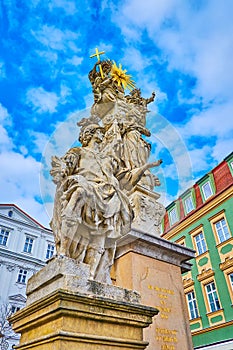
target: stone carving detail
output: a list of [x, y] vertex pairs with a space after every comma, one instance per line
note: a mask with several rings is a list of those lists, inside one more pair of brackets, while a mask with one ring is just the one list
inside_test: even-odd
[[133, 89], [129, 95], [125, 95], [123, 87], [133, 85], [129, 75], [114, 63], [109, 60], [96, 63], [88, 75], [93, 88], [94, 100], [90, 116], [81, 120], [78, 124], [81, 128], [79, 137], [82, 147], [71, 148], [62, 158], [52, 157], [52, 165], [51, 174], [56, 185], [56, 191], [53, 216], [51, 226], [55, 236], [57, 254], [69, 257], [89, 265], [91, 277], [97, 281], [110, 283], [110, 269], [113, 263], [117, 240], [130, 231], [133, 220], [138, 224], [150, 222], [154, 233], [158, 232], [153, 228], [159, 226], [164, 214], [164, 208], [155, 200], [159, 197], [153, 191], [154, 186], [160, 184], [158, 179], [150, 172], [150, 168], [161, 165], [161, 160], [148, 163], [150, 152], [150, 144], [143, 139], [143, 135], [149, 136], [151, 132], [145, 127], [146, 121], [147, 105], [154, 100], [155, 94], [147, 99], [143, 98], [139, 89]]
[[132, 224], [132, 228], [142, 230], [158, 236], [160, 235], [160, 228], [161, 222], [165, 214], [165, 209], [163, 205], [156, 200], [160, 197], [157, 193], [147, 190], [144, 186], [137, 185], [134, 189], [130, 195], [130, 202], [132, 206], [134, 212], [135, 218]]
[[18, 265], [14, 264], [6, 263], [6, 267], [9, 272], [11, 272], [15, 270], [17, 266]]

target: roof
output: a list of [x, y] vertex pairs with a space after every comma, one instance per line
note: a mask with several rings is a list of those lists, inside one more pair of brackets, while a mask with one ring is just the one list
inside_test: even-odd
[[[164, 233], [161, 235], [163, 236], [169, 231], [183, 221], [188, 217], [192, 215], [201, 208], [211, 201], [216, 197], [229, 188], [233, 185], [233, 173], [228, 163], [233, 157], [233, 152], [228, 155], [228, 156], [209, 172], [207, 173], [198, 180], [196, 182], [193, 186], [189, 188], [185, 191], [175, 200], [170, 203], [166, 208], [166, 213], [164, 217]], [[210, 197], [206, 200], [203, 200], [201, 193], [200, 186], [202, 183], [210, 177], [212, 177], [214, 183], [215, 189], [215, 193]], [[186, 214], [184, 208], [183, 200], [187, 194], [191, 193], [192, 192], [195, 197], [196, 206], [192, 211]], [[172, 225], [170, 225], [168, 215], [168, 211], [176, 204], [179, 208], [179, 220]]]
[[30, 220], [36, 224], [37, 225], [41, 227], [42, 229], [47, 230], [52, 232], [52, 230], [46, 227], [41, 224], [31, 216], [15, 204], [11, 203], [0, 203], [0, 208], [6, 207], [13, 208], [14, 208], [20, 212]]

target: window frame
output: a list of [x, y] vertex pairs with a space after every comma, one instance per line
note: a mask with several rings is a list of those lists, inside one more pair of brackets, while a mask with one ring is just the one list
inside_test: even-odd
[[[11, 230], [12, 229], [6, 228], [8, 227], [1, 226], [0, 229], [0, 238], [1, 236], [3, 237], [2, 241], [0, 242], [0, 246], [7, 247], [7, 242], [8, 242]], [[9, 233], [7, 235], [7, 239], [5, 236], [5, 232]], [[5, 244], [3, 244], [5, 237], [6, 239], [6, 240]], [[4, 230], [4, 234], [2, 236], [2, 230], [3, 232]]]
[[[214, 174], [210, 173], [206, 175], [196, 183], [198, 184], [201, 194], [203, 203], [207, 201], [210, 198], [215, 195], [216, 191], [216, 189], [213, 175]], [[211, 190], [211, 195], [210, 195], [207, 197], [205, 192], [203, 188], [208, 182]]]
[[[194, 188], [192, 188], [188, 190], [181, 196], [185, 215], [187, 215], [192, 212], [192, 211], [196, 209], [196, 203], [195, 192]], [[188, 209], [186, 204], [188, 199], [192, 200], [191, 201], [192, 207], [192, 209]]]
[[[178, 209], [178, 207], [177, 203], [171, 207], [168, 211], [168, 214], [170, 226], [172, 226], [177, 223], [179, 222], [179, 217], [180, 217]], [[172, 219], [171, 213], [174, 212], [176, 216], [176, 219], [178, 220], [174, 221]]]
[[[211, 183], [209, 180], [207, 181], [203, 184], [201, 186], [202, 191], [203, 195], [205, 201], [210, 198], [214, 194], [213, 191], [211, 184]], [[209, 187], [211, 194], [207, 196], [206, 191], [205, 193], [204, 187], [207, 185], [209, 185]]]
[[[193, 320], [200, 317], [198, 308], [196, 296], [194, 290], [190, 290], [186, 295], [186, 299], [189, 313], [189, 320]], [[190, 301], [188, 296], [192, 294], [192, 296], [194, 296]], [[192, 312], [194, 313], [194, 317], [192, 317]], [[193, 309], [191, 309], [190, 305], [192, 305]]]
[[229, 154], [225, 159], [225, 160], [227, 163], [232, 176], [233, 176], [233, 152]]
[[[231, 238], [231, 234], [230, 234], [228, 226], [225, 218], [223, 216], [222, 218], [214, 223], [217, 235], [218, 235], [218, 240], [219, 238], [220, 243], [222, 243], [226, 241], [230, 238]], [[220, 228], [220, 229], [217, 228], [217, 224], [218, 224], [221, 223]], [[224, 228], [228, 229], [227, 230], [227, 235], [225, 232]], [[223, 226], [222, 221], [226, 222], [225, 223]], [[220, 234], [219, 232], [221, 232], [221, 236]]]
[[[210, 313], [215, 312], [221, 310], [221, 305], [220, 300], [217, 289], [216, 284], [214, 280], [210, 281], [204, 285], [205, 292], [206, 294], [206, 298], [208, 302], [208, 308]], [[212, 303], [209, 297], [210, 294], [213, 296], [213, 294], [217, 297], [217, 301], [219, 305], [219, 307], [213, 310], [211, 305], [214, 303], [214, 306], [216, 306], [216, 300], [214, 296]], [[210, 291], [210, 293], [207, 291], [207, 287], [211, 285], [214, 285], [215, 289]]]
[[16, 283], [19, 283], [25, 285], [27, 280], [28, 270], [27, 270], [23, 268], [19, 268], [18, 274], [17, 277]]
[[[222, 210], [216, 214], [208, 219], [210, 222], [212, 230], [216, 243], [217, 246], [220, 245], [224, 244], [227, 241], [232, 238], [232, 236], [228, 223], [228, 221], [225, 214], [225, 210]], [[224, 219], [226, 224], [227, 229], [229, 234], [229, 236], [226, 240], [222, 241], [220, 240], [218, 232], [216, 228], [216, 223], [217, 223], [222, 220], [223, 219]]]
[[230, 166], [233, 173], [233, 159], [231, 162], [230, 160]]
[[[23, 252], [25, 253], [32, 254], [35, 238], [31, 236], [26, 234], [25, 240], [24, 243]], [[27, 242], [27, 240], [31, 240], [33, 242]]]
[[[233, 272], [229, 273], [228, 275], [230, 286], [232, 290], [233, 293]], [[232, 276], [232, 281], [230, 277], [230, 276]]]
[[185, 239], [186, 241], [186, 236], [183, 236], [181, 237], [175, 241], [175, 243], [183, 246], [186, 247], [186, 243]]
[[[197, 255], [198, 256], [203, 254], [208, 251], [207, 246], [203, 230], [200, 230], [198, 233], [193, 236], [195, 244]], [[202, 234], [202, 238], [197, 242], [197, 237], [201, 236]], [[199, 243], [201, 247], [201, 251], [199, 251]], [[204, 246], [203, 244], [204, 241]]]
[[226, 282], [228, 289], [232, 304], [233, 306], [233, 287], [232, 283], [230, 279], [230, 275], [233, 275], [233, 261], [232, 259], [228, 259], [221, 263], [220, 264], [220, 270], [222, 270], [224, 274]]
[[[184, 207], [186, 215], [193, 211], [195, 208], [193, 201], [192, 195], [190, 193], [190, 195], [184, 198], [183, 203], [184, 203]], [[190, 210], [186, 207], [188, 207], [186, 204], [188, 199], [189, 201], [190, 199], [192, 206], [191, 204], [192, 208]]]
[[[202, 258], [204, 256], [208, 256], [209, 252], [207, 241], [204, 233], [204, 229], [203, 224], [201, 224], [199, 225], [187, 233], [191, 236], [193, 247], [193, 249], [196, 251], [195, 258], [196, 259]], [[200, 255], [197, 247], [196, 242], [196, 241], [195, 237], [201, 233], [203, 233], [206, 247], [206, 251], [201, 254]], [[197, 265], [198, 264], [198, 260], [196, 260]]]
[[[47, 242], [46, 257], [44, 258], [49, 259], [50, 259], [54, 256], [55, 250], [55, 244], [51, 242]], [[49, 246], [53, 247], [53, 248], [52, 250], [48, 248], [50, 247]], [[52, 255], [50, 254], [52, 251]], [[47, 256], [48, 255], [50, 256]]]

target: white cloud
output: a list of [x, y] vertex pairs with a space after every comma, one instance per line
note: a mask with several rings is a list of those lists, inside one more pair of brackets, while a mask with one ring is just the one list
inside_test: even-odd
[[71, 59], [67, 59], [66, 63], [67, 62], [69, 64], [74, 65], [72, 66], [77, 66], [81, 64], [83, 60], [83, 57], [80, 57], [76, 55], [74, 55]]
[[5, 107], [0, 103], [0, 124], [1, 122], [0, 129], [0, 148], [1, 152], [11, 149], [12, 149], [13, 145], [13, 143], [10, 137], [9, 136], [7, 129], [8, 126], [9, 128], [12, 124], [12, 120], [10, 115]]
[[75, 1], [69, 0], [50, 0], [49, 3], [49, 10], [52, 11], [56, 8], [62, 8], [67, 15], [74, 15], [77, 10], [76, 7]]
[[[191, 186], [193, 179], [193, 170], [195, 170], [192, 165], [191, 160], [190, 154], [180, 133], [167, 119], [162, 116], [157, 114], [157, 115], [152, 112], [150, 118], [150, 124], [149, 128], [152, 132], [150, 139], [151, 144], [156, 144], [156, 148], [150, 158], [154, 158], [158, 153], [163, 153], [165, 150], [168, 151], [172, 159], [171, 164], [165, 164], [155, 173], [159, 178], [162, 185], [161, 188], [158, 188], [158, 192], [163, 194], [160, 200], [167, 203], [166, 194], [168, 186], [168, 180], [172, 180], [177, 181], [177, 193], [186, 189], [185, 185], [186, 186]], [[175, 189], [172, 189], [173, 193]]]
[[1, 152], [6, 151], [4, 150], [12, 149], [13, 145], [12, 141], [8, 135], [8, 134], [5, 128], [1, 125], [0, 126], [0, 146]]
[[[230, 101], [229, 103], [217, 104], [212, 105], [207, 109], [196, 114], [185, 124], [182, 126], [177, 126], [177, 130], [188, 143], [191, 136], [206, 138], [206, 146], [202, 145], [204, 141], [202, 139], [202, 144], [194, 150], [189, 150], [189, 153], [192, 160], [194, 171], [209, 171], [214, 164], [210, 163], [209, 159], [212, 157], [218, 162], [222, 161], [228, 154], [232, 152], [233, 144], [232, 145], [233, 133], [233, 105]], [[213, 147], [208, 146], [208, 138], [213, 137], [215, 138], [215, 143]]]
[[47, 48], [57, 51], [64, 51], [68, 49], [73, 51], [74, 52], [78, 52], [80, 51], [78, 47], [76, 46], [75, 41], [78, 37], [79, 35], [76, 33], [69, 30], [63, 30], [63, 31], [58, 28], [54, 26], [43, 25], [39, 30], [35, 31], [31, 31], [32, 34], [35, 38], [38, 41], [44, 46]]
[[0, 155], [1, 170], [0, 174], [1, 192], [1, 202], [6, 203], [13, 203], [18, 205], [25, 210], [38, 221], [48, 227], [48, 218], [43, 207], [36, 199], [40, 196], [39, 187], [39, 177], [40, 163], [33, 158], [24, 156], [11, 150], [8, 150]]
[[198, 114], [194, 114], [191, 119], [187, 122], [185, 126], [180, 128], [179, 130], [183, 135], [187, 137], [192, 135], [203, 136], [212, 136], [223, 137], [229, 135], [233, 136], [233, 117], [232, 119], [233, 111], [233, 105], [230, 101], [229, 103], [213, 104], [207, 108], [201, 111], [200, 110]]
[[0, 61], [0, 79], [2, 79], [6, 77], [5, 66], [4, 62]]
[[151, 63], [149, 59], [144, 57], [143, 54], [143, 52], [141, 52], [134, 47], [129, 47], [124, 50], [124, 56], [122, 62], [125, 66], [130, 67], [131, 70], [134, 70], [139, 72], [146, 68], [150, 63]]
[[[123, 11], [124, 17], [134, 24], [140, 27], [143, 26], [147, 27], [152, 30], [159, 28], [164, 19], [169, 16], [175, 7], [179, 6], [180, 0], [176, 1], [176, 3], [172, 0], [166, 0], [160, 1], [155, 4], [154, 0], [149, 0], [145, 2], [138, 0], [129, 0], [124, 4]], [[121, 19], [124, 21], [124, 18]]]
[[32, 151], [35, 152], [42, 154], [44, 149], [45, 148], [48, 141], [48, 135], [44, 133], [40, 132], [31, 131], [29, 132], [30, 138], [31, 140], [34, 145], [34, 149], [33, 147]]
[[70, 96], [72, 96], [72, 92], [71, 88], [70, 88], [66, 85], [65, 81], [62, 81], [60, 88], [60, 101], [58, 101], [62, 104], [66, 104], [68, 101]]
[[27, 155], [28, 151], [25, 146], [21, 146], [21, 150], [22, 154], [14, 151], [15, 145], [13, 140], [9, 135], [6, 128], [4, 126], [10, 127], [12, 123], [11, 116], [8, 112], [7, 109], [0, 104], [0, 120], [2, 125], [0, 125], [0, 158], [1, 170], [0, 174], [1, 192], [1, 203], [13, 203], [19, 206], [43, 225], [48, 226], [48, 217], [43, 206], [36, 200], [40, 197], [39, 178], [39, 173], [41, 164], [32, 157]]
[[56, 112], [57, 104], [58, 106], [59, 97], [53, 92], [49, 92], [40, 87], [37, 88], [32, 88], [27, 91], [26, 98], [26, 103], [30, 106], [31, 106], [33, 110], [37, 111], [39, 113], [43, 113], [47, 112], [52, 113]]
[[223, 160], [226, 156], [232, 152], [233, 148], [233, 144], [232, 140], [233, 138], [232, 136], [228, 138], [219, 138], [219, 139], [215, 146], [213, 147], [212, 152], [214, 158], [219, 162]]
[[188, 151], [192, 162], [192, 166], [194, 170], [196, 173], [209, 170], [216, 164], [212, 163], [212, 161], [211, 159], [212, 149], [210, 146], [206, 145], [198, 149], [198, 148]]
[[46, 61], [52, 63], [50, 64], [54, 64], [56, 63], [58, 59], [58, 55], [55, 51], [49, 50], [36, 50], [35, 52], [41, 57], [45, 59]]
[[0, 122], [5, 125], [7, 125], [11, 124], [11, 117], [8, 112], [6, 108], [0, 103]]
[[[127, 0], [118, 10], [118, 17], [115, 12], [111, 18], [119, 25], [127, 42], [142, 43], [142, 33], [147, 31], [152, 41], [162, 50], [161, 55], [168, 63], [168, 70], [178, 70], [182, 73], [188, 74], [196, 79], [196, 85], [190, 91], [195, 95], [185, 101], [180, 89], [177, 94], [179, 101], [190, 105], [189, 114], [192, 118], [183, 126], [178, 126], [178, 131], [188, 146], [192, 136], [201, 136], [207, 141], [205, 146], [200, 145], [199, 149], [189, 152], [193, 165], [194, 172], [198, 170], [210, 169], [213, 164], [209, 164], [209, 159], [220, 161], [232, 150], [231, 142], [233, 135], [233, 73], [233, 39], [232, 35], [233, 29], [232, 13], [233, 3], [229, 0], [223, 2], [216, 0], [205, 2], [188, 2], [167, 0], [155, 2], [151, 0], [144, 2], [137, 0]], [[208, 137], [216, 138], [215, 144], [212, 148], [208, 146]], [[197, 112], [191, 106], [196, 103], [202, 103], [202, 109]], [[168, 134], [168, 147], [171, 147]], [[140, 61], [143, 69], [143, 62], [138, 60], [140, 67]]]
[[[16, 188], [21, 189], [24, 193], [28, 194], [32, 194], [32, 196], [37, 194], [35, 182], [36, 181], [32, 181], [32, 178], [35, 178], [34, 175], [38, 176], [39, 172], [40, 163], [35, 160], [34, 158], [30, 157], [25, 157], [19, 153], [11, 152], [6, 152], [1, 155], [1, 159], [0, 161], [2, 166], [1, 173], [1, 177], [2, 181], [6, 181], [7, 183], [12, 185], [12, 188]], [[22, 187], [27, 184], [24, 188]], [[9, 176], [9, 179], [6, 177]]]
[[232, 58], [233, 52], [233, 38], [231, 34], [233, 30], [232, 13], [233, 5], [231, 1], [220, 2], [216, 0], [211, 1], [192, 8], [192, 4], [178, 0], [175, 2], [171, 0], [158, 1], [155, 6], [154, 0], [150, 0], [145, 3], [138, 0], [129, 0], [119, 9], [121, 16], [114, 16], [114, 20], [120, 25], [127, 40], [130, 33], [124, 28], [134, 28], [138, 35], [137, 39], [140, 40], [140, 33], [146, 28], [151, 38], [163, 51], [163, 55], [166, 56], [171, 69], [175, 68], [186, 72], [192, 74], [198, 78], [197, 85], [197, 93], [207, 98], [215, 97], [223, 94], [225, 96], [232, 96], [233, 86], [232, 72], [233, 64]]

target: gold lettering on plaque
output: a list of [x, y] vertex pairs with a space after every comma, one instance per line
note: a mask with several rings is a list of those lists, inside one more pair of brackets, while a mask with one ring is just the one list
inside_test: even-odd
[[[172, 302], [171, 297], [175, 295], [175, 294], [174, 290], [167, 288], [163, 288], [156, 285], [155, 286], [151, 285], [148, 285], [148, 289], [155, 291], [159, 302], [158, 306], [154, 306], [160, 311], [160, 315], [161, 319], [167, 320], [171, 314], [172, 312]], [[156, 333], [155, 337], [156, 341], [160, 343], [160, 350], [176, 350], [177, 348], [178, 339], [177, 334], [178, 336], [178, 330], [174, 329], [162, 328], [157, 327], [156, 329]]]

